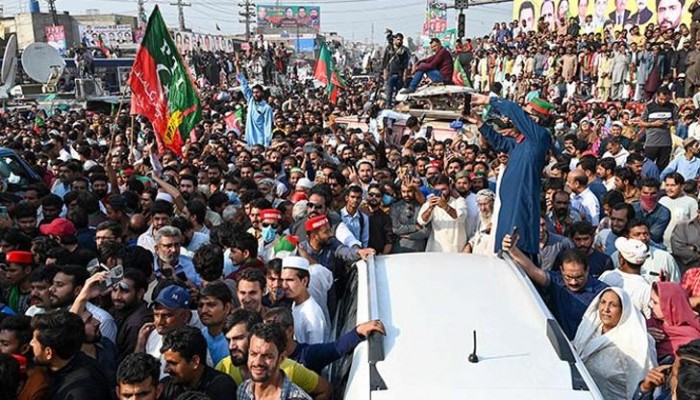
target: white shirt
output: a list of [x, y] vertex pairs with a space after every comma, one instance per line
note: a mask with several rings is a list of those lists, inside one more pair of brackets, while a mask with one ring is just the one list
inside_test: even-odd
[[615, 270], [603, 272], [598, 279], [610, 286], [621, 288], [630, 295], [633, 304], [645, 317], [649, 318], [651, 314], [649, 306], [651, 289], [651, 285], [640, 275], [632, 274], [624, 272], [616, 268]]
[[[649, 245], [650, 254], [641, 268], [641, 274], [647, 282], [651, 284], [660, 280], [662, 274], [664, 277], [664, 281], [678, 283], [680, 282], [680, 272], [674, 258], [669, 252], [650, 246]], [[615, 268], [619, 268], [619, 262], [618, 253], [616, 250], [611, 257]]]
[[209, 243], [210, 239], [209, 234], [205, 234], [200, 232], [194, 232], [192, 238], [190, 242], [187, 246], [181, 246], [181, 254], [186, 256], [190, 258], [193, 258], [195, 252], [202, 246]]
[[292, 312], [294, 323], [294, 332], [296, 341], [300, 343], [316, 344], [325, 342], [328, 331], [328, 325], [325, 319], [323, 311], [313, 297], [309, 297], [308, 299], [300, 304], [293, 304]]
[[308, 289], [309, 293], [323, 311], [324, 318], [327, 322], [331, 321], [327, 303], [327, 295], [332, 286], [334, 281], [333, 274], [329, 269], [319, 264], [311, 264], [309, 268], [310, 278]]
[[629, 156], [629, 152], [625, 149], [621, 148], [619, 152], [615, 155], [612, 155], [612, 153], [608, 151], [603, 154], [602, 158], [605, 158], [610, 157], [615, 159], [616, 165], [618, 167], [625, 167], [627, 158]]
[[103, 309], [87, 301], [85, 308], [92, 314], [94, 318], [100, 322], [99, 330], [102, 336], [109, 339], [112, 343], [116, 344], [116, 338], [118, 330], [116, 323], [112, 315]]
[[457, 213], [457, 218], [453, 219], [445, 210], [439, 207], [435, 207], [427, 220], [423, 220], [423, 214], [429, 207], [429, 201], [425, 202], [419, 211], [417, 221], [420, 225], [427, 226], [429, 223], [431, 227], [431, 232], [427, 242], [426, 252], [461, 252], [467, 241], [467, 232], [466, 221], [468, 213], [467, 204], [464, 198], [460, 197], [455, 198], [451, 197], [448, 203]]
[[[149, 335], [145, 345], [145, 352], [157, 359], [160, 360], [160, 380], [168, 376], [164, 371], [165, 361], [160, 350], [161, 350], [163, 340], [163, 336], [154, 329]], [[196, 311], [191, 311], [191, 317], [187, 325], [201, 330], [205, 328], [201, 322]], [[206, 361], [208, 366], [214, 366], [208, 350], [207, 353], [207, 359]]]
[[155, 243], [154, 230], [152, 226], [147, 229], [148, 230], [139, 236], [137, 240], [137, 245], [154, 253], [155, 253], [155, 247], [156, 241]]
[[671, 219], [665, 231], [664, 230], [663, 242], [667, 249], [671, 249], [671, 236], [676, 225], [681, 222], [692, 220], [697, 215], [698, 209], [698, 202], [694, 199], [688, 196], [683, 195], [674, 199], [667, 196], [662, 197], [659, 201], [660, 204], [668, 208], [671, 213]]
[[599, 225], [600, 206], [599, 202], [597, 198], [591, 191], [587, 186], [584, 191], [577, 195], [572, 193], [571, 197], [578, 200], [583, 207], [585, 214], [586, 219], [594, 226]]

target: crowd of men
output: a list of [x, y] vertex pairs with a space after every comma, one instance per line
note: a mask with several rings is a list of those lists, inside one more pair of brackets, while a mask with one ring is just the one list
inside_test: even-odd
[[[0, 160], [3, 191], [0, 195], [0, 399], [324, 399], [343, 396], [327, 378], [326, 367], [350, 352], [371, 334], [387, 334], [382, 321], [363, 321], [350, 331], [332, 333], [337, 304], [346, 294], [355, 261], [373, 256], [415, 252], [462, 252], [491, 256], [504, 249], [537, 285], [566, 336], [572, 340], [606, 399], [699, 398], [700, 372], [700, 215], [698, 206], [700, 155], [700, 40], [683, 24], [668, 29], [647, 23], [643, 36], [637, 27], [591, 32], [574, 17], [555, 29], [524, 29], [519, 21], [498, 24], [490, 36], [467, 40], [452, 53], [436, 39], [430, 42], [430, 56], [419, 60], [404, 47], [402, 34], [391, 35], [376, 79], [348, 83], [335, 103], [309, 81], [298, 80], [278, 46], [256, 43], [246, 55], [188, 54], [203, 104], [203, 120], [190, 135], [180, 157], [174, 151], [160, 151], [151, 124], [120, 109], [110, 114], [81, 109], [1, 111], [1, 144], [22, 157], [38, 178], [9, 156]], [[449, 139], [438, 140], [425, 120], [388, 112], [396, 93], [416, 91], [422, 80], [451, 83], [455, 57], [476, 89], [473, 113], [462, 115]], [[346, 129], [337, 118], [359, 115], [367, 128]], [[257, 74], [266, 83], [285, 81], [283, 88], [265, 89], [247, 82]], [[250, 63], [265, 53], [275, 68]], [[405, 130], [396, 133], [389, 120], [404, 119]], [[599, 368], [602, 349], [615, 356]], [[633, 346], [621, 346], [618, 338], [635, 338]], [[244, 116], [238, 125], [231, 122], [237, 111]], [[631, 358], [637, 367], [617, 367]]]

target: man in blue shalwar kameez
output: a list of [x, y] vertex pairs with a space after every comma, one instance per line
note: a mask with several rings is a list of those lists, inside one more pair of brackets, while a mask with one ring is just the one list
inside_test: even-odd
[[497, 191], [500, 203], [494, 241], [495, 247], [494, 252], [499, 252], [504, 237], [516, 225], [520, 236], [518, 247], [532, 259], [536, 261], [539, 250], [539, 231], [541, 180], [547, 153], [552, 145], [552, 138], [546, 127], [551, 121], [551, 104], [541, 99], [535, 99], [523, 108], [513, 102], [495, 97], [475, 94], [472, 97], [472, 105], [490, 105], [492, 110], [509, 120], [515, 128], [511, 130], [511, 136], [501, 135], [478, 118], [470, 116], [464, 116], [467, 121], [477, 124], [480, 132], [495, 151], [509, 153], [509, 159], [505, 170], [499, 180]]
[[263, 99], [264, 91], [261, 85], [254, 85], [251, 89], [245, 77], [242, 73], [238, 73], [236, 77], [241, 86], [244, 95], [247, 102], [247, 112], [245, 128], [245, 139], [249, 147], [256, 145], [269, 146], [272, 138], [273, 114], [273, 108]]

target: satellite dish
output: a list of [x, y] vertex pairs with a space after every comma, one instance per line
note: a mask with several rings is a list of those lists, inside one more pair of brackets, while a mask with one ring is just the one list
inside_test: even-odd
[[56, 49], [48, 44], [41, 42], [37, 42], [29, 45], [24, 51], [22, 55], [22, 65], [24, 70], [30, 78], [39, 83], [50, 85], [55, 79], [56, 82], [62, 74], [65, 68], [65, 62]]
[[17, 38], [15, 34], [12, 34], [8, 40], [4, 54], [2, 64], [2, 68], [0, 77], [0, 81], [5, 85], [13, 85], [16, 75], [16, 68]]

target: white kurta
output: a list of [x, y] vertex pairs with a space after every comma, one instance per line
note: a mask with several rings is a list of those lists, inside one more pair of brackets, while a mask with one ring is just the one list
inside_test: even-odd
[[328, 332], [328, 324], [325, 319], [323, 311], [313, 297], [309, 297], [307, 300], [300, 304], [295, 303], [292, 309], [292, 313], [294, 321], [294, 332], [296, 341], [300, 343], [316, 344], [325, 342]]
[[431, 227], [431, 232], [426, 245], [425, 252], [461, 252], [467, 241], [467, 232], [466, 221], [468, 213], [466, 200], [461, 197], [456, 198], [451, 197], [448, 203], [450, 207], [454, 208], [457, 214], [457, 219], [452, 218], [443, 208], [435, 207], [427, 220], [423, 220], [423, 213], [429, 208], [429, 203], [427, 200], [421, 207], [417, 220], [420, 225], [427, 226], [429, 223]]

